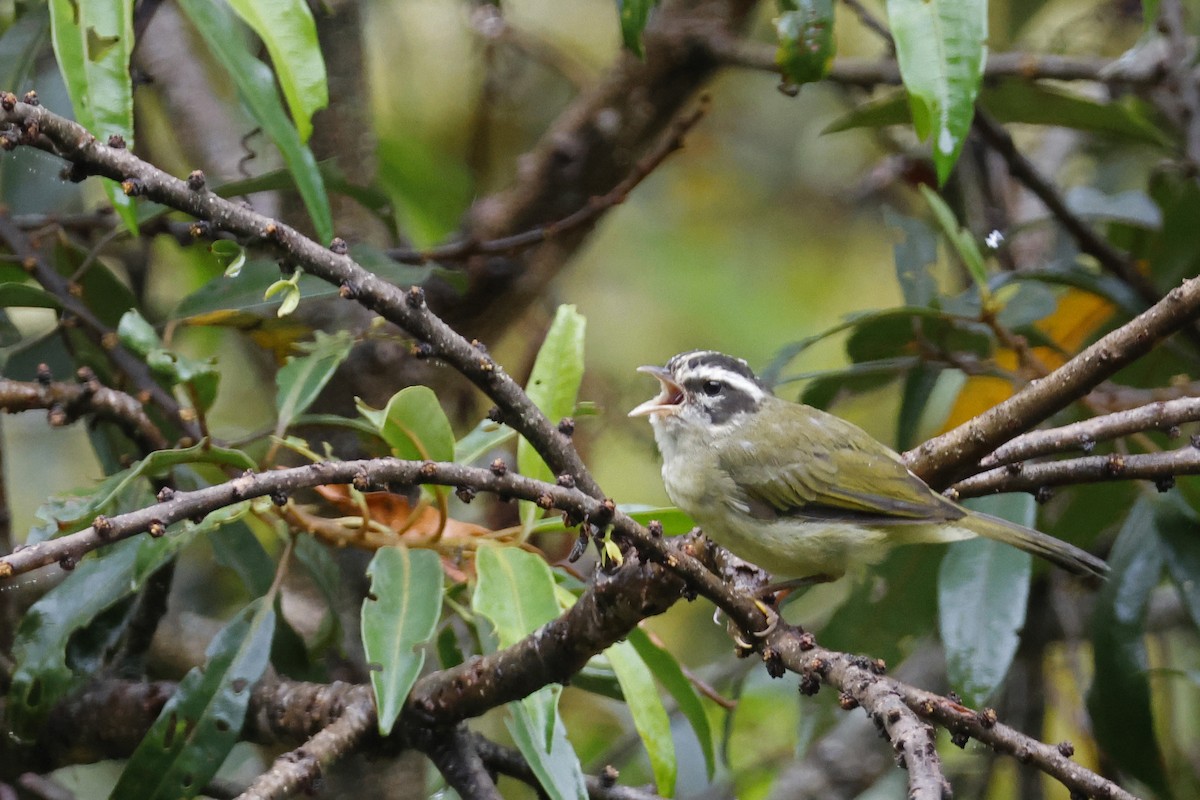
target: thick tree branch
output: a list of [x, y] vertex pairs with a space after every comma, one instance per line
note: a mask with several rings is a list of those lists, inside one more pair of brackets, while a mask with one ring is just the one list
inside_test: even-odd
[[[676, 117], [715, 74], [720, 65], [702, 44], [708, 36], [737, 34], [746, 24], [757, 0], [663, 0], [644, 32], [645, 59], [623, 52], [600, 81], [575, 99], [521, 162], [514, 186], [478, 202], [471, 210], [463, 230], [467, 239], [488, 240], [534, 229], [552, 220], [561, 220], [584, 206], [591, 197], [604, 196], [630, 173]], [[444, 307], [448, 322], [469, 318], [474, 332], [489, 338], [537, 297], [586, 240], [592, 226], [587, 223], [510, 258], [478, 258], [467, 263], [468, 289]]]
[[23, 382], [0, 378], [0, 408], [9, 413], [46, 408], [49, 412], [48, 418], [50, 426], [66, 426], [85, 416], [91, 416], [117, 423], [146, 453], [167, 448], [170, 444], [158, 428], [146, 415], [140, 403], [128, 394], [104, 387], [89, 370], [81, 370], [79, 376], [82, 382], [76, 385], [54, 381], [36, 382]]
[[1027, 430], [1086, 394], [1120, 369], [1142, 357], [1168, 336], [1193, 321], [1200, 312], [1200, 278], [1192, 278], [1173, 289], [1158, 303], [1123, 326], [1109, 333], [1044, 378], [1033, 382], [1010, 398], [951, 431], [927, 441], [904, 456], [909, 467], [934, 487], [945, 487], [970, 471], [973, 464], [1006, 441]]

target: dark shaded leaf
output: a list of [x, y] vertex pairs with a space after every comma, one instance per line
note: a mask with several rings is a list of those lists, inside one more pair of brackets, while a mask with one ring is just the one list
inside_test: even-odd
[[1119, 768], [1162, 794], [1166, 788], [1162, 757], [1157, 743], [1151, 706], [1151, 693], [1147, 674], [1148, 659], [1144, 641], [1144, 616], [1150, 593], [1158, 584], [1164, 567], [1165, 555], [1156, 534], [1157, 514], [1161, 502], [1156, 496], [1142, 495], [1131, 510], [1108, 558], [1112, 573], [1099, 595], [1092, 625], [1095, 659], [1095, 679], [1086, 699], [1097, 740]]
[[206, 651], [206, 663], [189, 671], [127, 763], [110, 796], [114, 800], [136, 796], [148, 800], [177, 800], [196, 796], [205, 788], [239, 738], [253, 686], [262, 676], [268, 665], [276, 618], [272, 604], [261, 598], [252, 602], [219, 632]]
[[[940, 634], [946, 650], [947, 672], [951, 685], [969, 705], [978, 707], [991, 697], [1004, 679], [1016, 653], [1025, 619], [1031, 574], [1032, 557], [1027, 553], [996, 541], [981, 537], [951, 544], [940, 566], [938, 577], [938, 613]], [[1035, 523], [1036, 503], [1030, 494], [1011, 494], [970, 500], [967, 506], [1030, 527]]]
[[784, 80], [797, 85], [820, 80], [827, 74], [837, 49], [834, 37], [834, 0], [778, 0], [780, 14], [774, 19], [778, 44], [775, 59], [781, 70]]

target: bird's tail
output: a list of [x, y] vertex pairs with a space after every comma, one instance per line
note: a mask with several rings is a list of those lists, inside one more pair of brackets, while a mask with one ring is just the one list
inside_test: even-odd
[[1077, 575], [1106, 579], [1109, 571], [1108, 565], [1102, 560], [1064, 541], [1004, 519], [979, 512], [973, 512], [954, 522], [955, 526], [965, 528], [979, 535], [1010, 545], [1047, 560]]

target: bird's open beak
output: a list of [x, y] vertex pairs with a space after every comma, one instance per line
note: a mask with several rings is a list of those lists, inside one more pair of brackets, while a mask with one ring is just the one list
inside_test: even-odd
[[675, 383], [666, 369], [658, 366], [641, 366], [637, 371], [652, 375], [660, 381], [661, 385], [660, 393], [655, 397], [639, 405], [629, 412], [630, 417], [642, 416], [658, 414], [663, 415], [677, 414], [681, 407], [684, 395], [681, 387]]

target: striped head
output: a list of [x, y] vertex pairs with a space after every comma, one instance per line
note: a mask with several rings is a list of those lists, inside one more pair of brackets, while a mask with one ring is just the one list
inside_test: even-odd
[[698, 350], [679, 354], [671, 358], [664, 367], [644, 366], [638, 369], [657, 378], [661, 385], [659, 394], [630, 411], [630, 416], [649, 416], [652, 424], [672, 424], [670, 420], [716, 428], [738, 423], [742, 415], [757, 411], [765, 398], [772, 396], [768, 388], [756, 377], [745, 361], [712, 350]]

